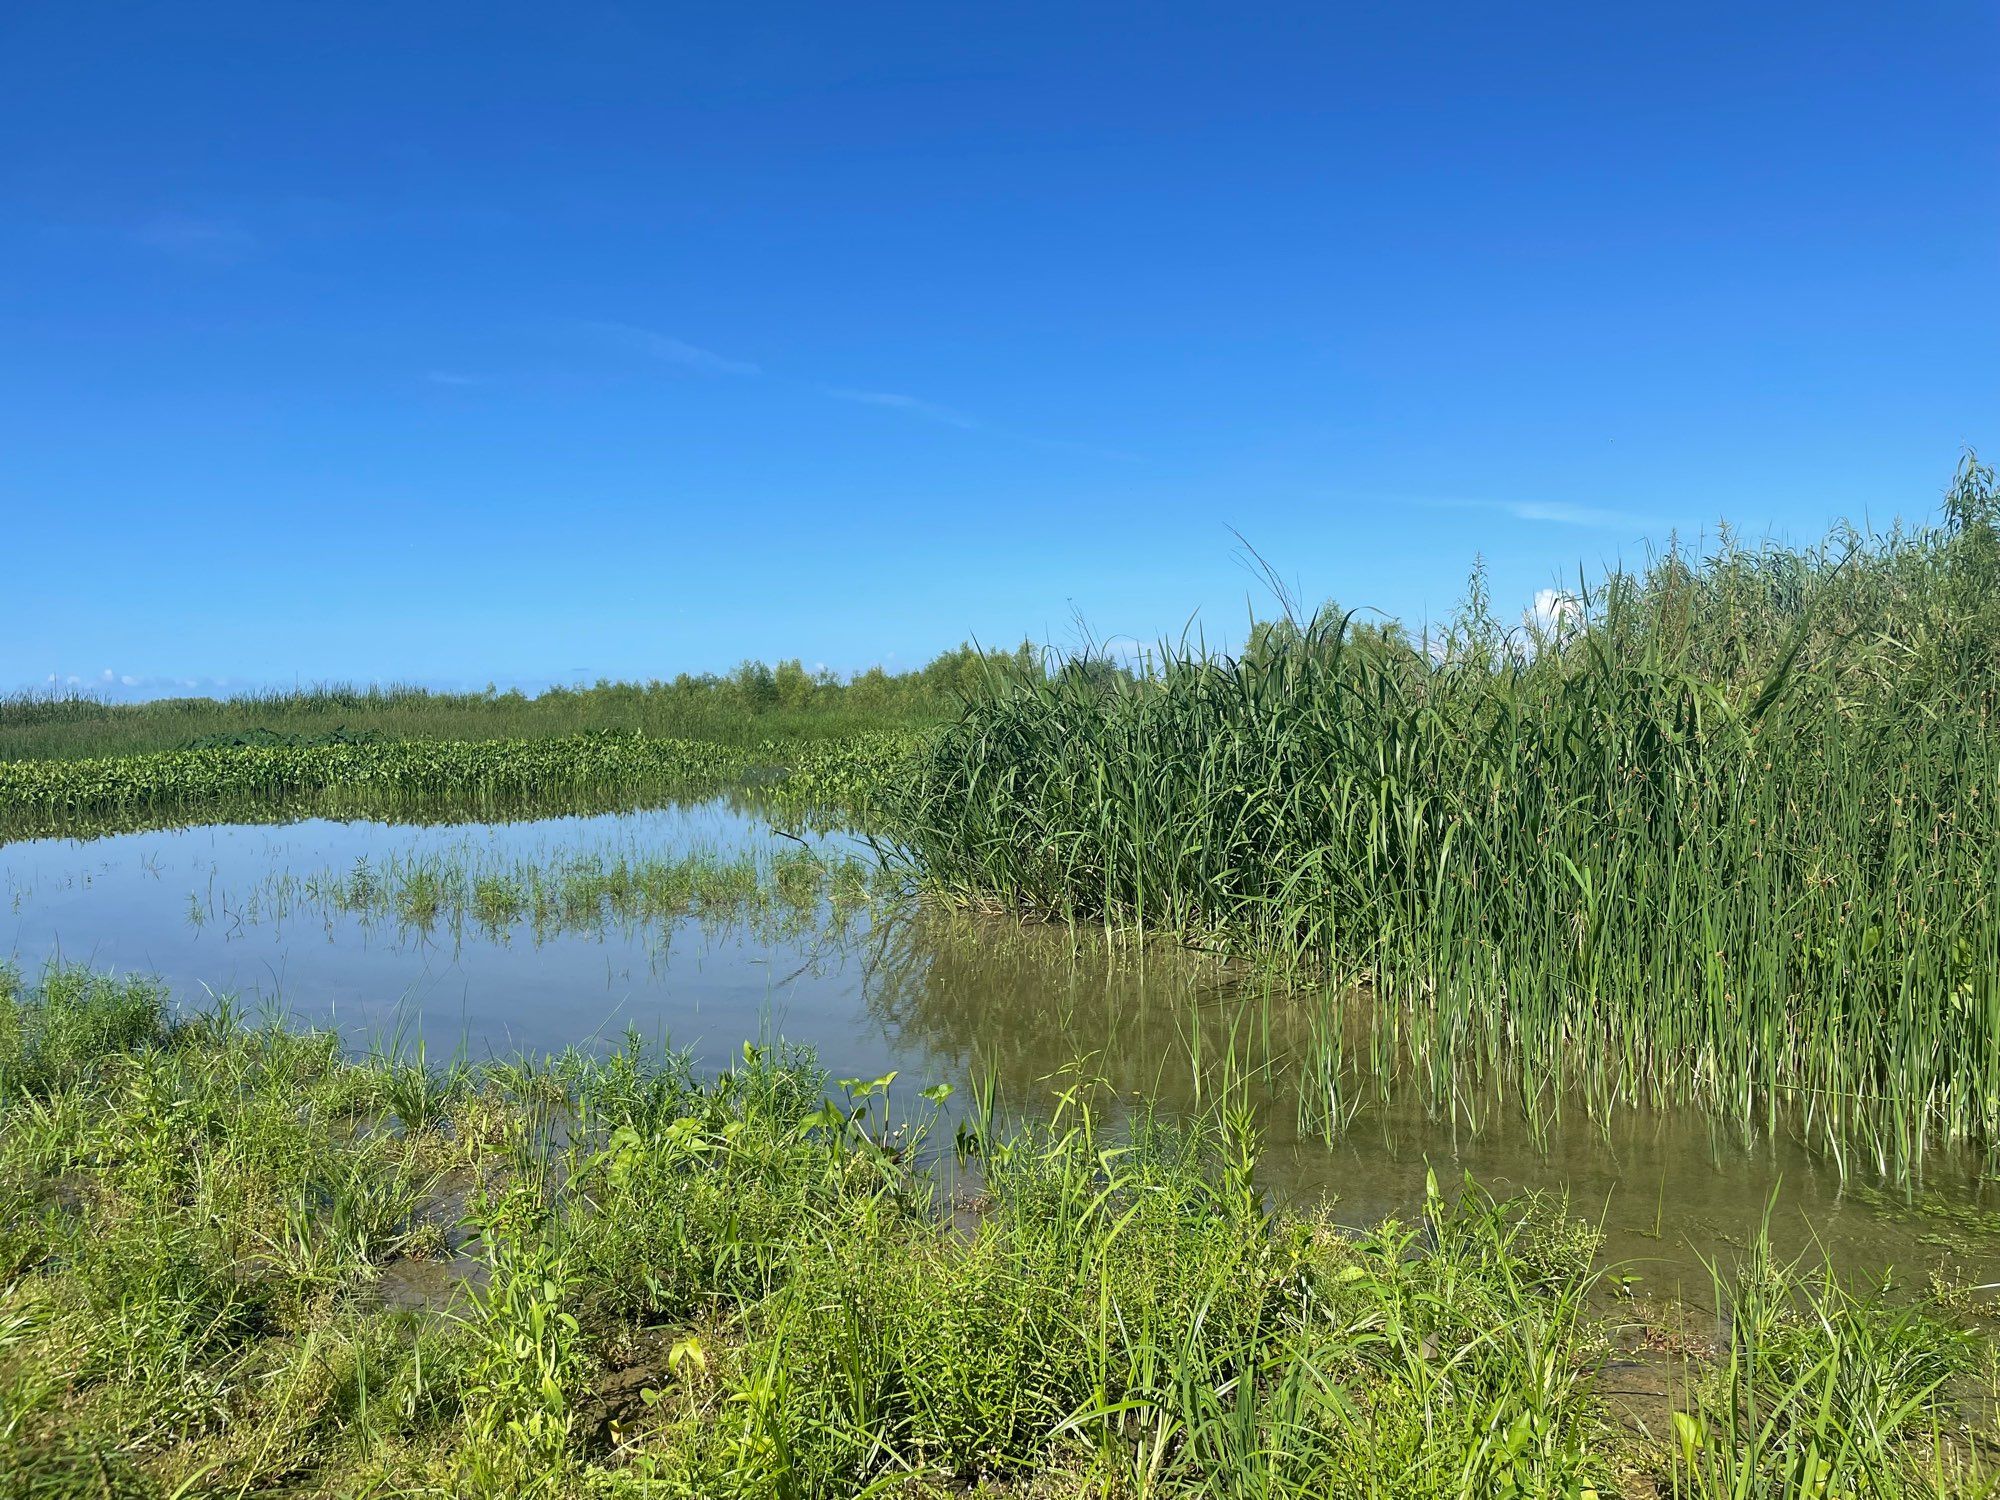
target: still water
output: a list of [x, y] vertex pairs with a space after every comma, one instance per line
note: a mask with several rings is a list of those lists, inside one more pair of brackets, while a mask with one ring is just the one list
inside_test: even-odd
[[[1773, 1202], [1774, 1239], [1792, 1251], [1822, 1244], [1849, 1271], [2000, 1281], [2000, 1198], [1972, 1167], [1941, 1163], [1919, 1196], [1885, 1190], [1782, 1134], [1748, 1139], [1691, 1111], [1628, 1110], [1596, 1123], [1573, 1111], [1538, 1139], [1518, 1110], [1496, 1100], [1472, 1121], [1428, 1108], [1419, 1092], [1349, 1069], [1334, 1141], [1300, 1122], [1302, 1003], [1188, 954], [1120, 948], [1063, 931], [938, 913], [883, 892], [839, 910], [821, 897], [801, 909], [715, 903], [696, 913], [640, 920], [608, 910], [587, 922], [474, 921], [461, 914], [414, 922], [316, 897], [355, 873], [442, 866], [469, 871], [558, 867], [566, 862], [703, 858], [769, 865], [800, 847], [739, 798], [614, 813], [452, 826], [310, 820], [282, 826], [228, 825], [0, 845], [0, 954], [30, 976], [52, 960], [159, 976], [185, 1004], [227, 994], [245, 1009], [338, 1029], [355, 1048], [421, 1048], [433, 1062], [608, 1045], [629, 1030], [690, 1050], [702, 1068], [725, 1067], [745, 1042], [781, 1038], [813, 1047], [835, 1077], [900, 1073], [899, 1089], [992, 1076], [1011, 1108], [1045, 1109], [1056, 1091], [1087, 1077], [1127, 1102], [1143, 1095], [1171, 1113], [1211, 1100], [1222, 1058], [1256, 1059], [1268, 1188], [1289, 1199], [1332, 1197], [1336, 1218], [1356, 1225], [1416, 1209], [1428, 1170], [1448, 1184], [1467, 1171], [1495, 1193], [1531, 1187], [1568, 1193], [1573, 1211], [1604, 1223], [1608, 1253], [1660, 1293], [1706, 1284], [1705, 1262], [1744, 1244]], [[836, 833], [805, 840], [833, 857], [868, 854], [861, 842]]]

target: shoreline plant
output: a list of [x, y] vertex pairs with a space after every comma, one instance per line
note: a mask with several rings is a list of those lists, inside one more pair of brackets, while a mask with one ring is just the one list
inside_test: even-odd
[[1263, 627], [1239, 656], [1170, 646], [1137, 678], [1083, 670], [989, 673], [958, 717], [931, 736], [892, 820], [908, 862], [949, 899], [1035, 916], [1162, 933], [1313, 977], [1373, 1008], [1384, 1046], [1432, 1075], [1443, 1108], [1465, 1077], [1512, 1076], [1526, 1100], [1567, 1100], [1596, 1114], [1635, 1103], [1694, 1103], [1746, 1123], [1795, 1113], [1813, 1140], [1902, 1179], [1918, 1177], [1933, 1144], [2000, 1151], [2000, 501], [1991, 470], [1966, 459], [1937, 527], [1870, 537], [1843, 531], [1811, 550], [1724, 540], [1705, 558], [1676, 549], [1578, 592], [1544, 620], [1509, 629], [1493, 618], [1478, 580], [1462, 615], [1433, 640], [1332, 610]]

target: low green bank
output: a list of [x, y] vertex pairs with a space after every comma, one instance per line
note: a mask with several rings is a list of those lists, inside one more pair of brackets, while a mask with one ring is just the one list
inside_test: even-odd
[[[755, 1049], [713, 1081], [642, 1049], [457, 1069], [343, 1056], [335, 1040], [211, 1014], [174, 1019], [152, 987], [71, 970], [0, 989], [0, 1493], [43, 1496], [300, 1495], [1014, 1496], [1971, 1495], [1990, 1487], [1992, 1343], [1930, 1308], [1860, 1297], [1750, 1256], [1722, 1285], [1728, 1315], [1643, 1316], [1599, 1297], [1592, 1231], [1547, 1202], [1432, 1192], [1413, 1219], [1349, 1233], [1330, 1210], [1273, 1213], [1257, 1189], [1255, 1123], [1231, 1109], [1184, 1128], [1107, 1121], [1088, 1086], [1072, 1086], [1045, 1122], [1002, 1131], [974, 1108], [955, 1138], [981, 1164], [976, 1201], [928, 1164], [946, 1147], [938, 1092], [912, 1097], [892, 1080], [832, 1084], [805, 1054]], [[1634, 1350], [1649, 1346], [1665, 1393], [1642, 1411], [1620, 1406]]]
[[834, 741], [744, 747], [625, 733], [594, 732], [558, 738], [472, 741], [346, 740], [294, 745], [251, 744], [92, 759], [0, 762], [0, 838], [76, 836], [197, 821], [280, 821], [309, 816], [374, 816], [431, 821], [542, 815], [630, 805], [635, 796], [697, 797], [750, 783], [764, 785], [770, 805], [799, 817], [866, 800], [909, 752], [915, 737], [883, 732]]
[[951, 714], [966, 683], [993, 661], [1032, 662], [1029, 647], [999, 653], [966, 644], [942, 652], [919, 668], [892, 673], [879, 666], [844, 677], [794, 659], [768, 663], [746, 660], [727, 673], [682, 673], [672, 678], [550, 687], [531, 696], [518, 690], [455, 692], [410, 685], [321, 684], [293, 689], [119, 703], [71, 689], [0, 694], [0, 761], [122, 756], [229, 743], [299, 743], [342, 738], [467, 741], [572, 737], [587, 732], [642, 733], [655, 738], [698, 740], [741, 748], [844, 739], [867, 733], [918, 731]]

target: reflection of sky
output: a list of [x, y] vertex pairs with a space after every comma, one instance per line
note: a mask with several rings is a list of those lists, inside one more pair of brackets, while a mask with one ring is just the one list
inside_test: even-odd
[[230, 994], [253, 1010], [274, 1006], [303, 1021], [335, 1026], [357, 1043], [421, 1036], [431, 1057], [550, 1050], [614, 1036], [628, 1026], [694, 1049], [701, 1061], [721, 1066], [748, 1040], [774, 1030], [821, 1048], [830, 1065], [858, 1070], [880, 1054], [856, 1035], [866, 1024], [854, 977], [813, 938], [762, 940], [739, 924], [560, 934], [537, 942], [523, 927], [497, 940], [470, 923], [419, 935], [390, 921], [303, 907], [279, 918], [263, 893], [274, 877], [340, 874], [358, 864], [454, 855], [483, 867], [581, 854], [667, 858], [698, 852], [775, 852], [798, 846], [721, 801], [686, 807], [503, 824], [424, 827], [316, 820], [281, 826], [231, 825], [119, 835], [86, 842], [39, 840], [0, 846], [0, 951], [30, 976], [54, 957], [110, 971], [156, 973], [186, 1002]]
[[[655, 810], [488, 825], [420, 826], [314, 820], [284, 826], [236, 825], [0, 846], [0, 951], [30, 975], [51, 958], [161, 976], [184, 1002], [218, 993], [340, 1030], [356, 1045], [421, 1038], [430, 1059], [546, 1051], [612, 1040], [626, 1028], [691, 1049], [704, 1071], [729, 1065], [745, 1041], [778, 1036], [814, 1047], [835, 1077], [899, 1072], [903, 1108], [931, 1081], [959, 1083], [990, 1069], [1010, 1103], [1037, 1108], [1079, 1075], [1100, 1078], [1117, 1098], [1154, 1097], [1171, 1113], [1214, 1100], [1214, 1076], [1232, 1054], [1240, 1067], [1274, 1055], [1287, 1070], [1307, 1051], [1311, 1000], [1239, 982], [1173, 949], [1122, 950], [1065, 930], [888, 908], [855, 917], [840, 934], [740, 919], [609, 926], [537, 939], [525, 922], [496, 937], [470, 921], [423, 932], [306, 903], [280, 914], [271, 882], [446, 856], [480, 871], [587, 856], [665, 861], [694, 853], [767, 855], [798, 847], [742, 807], [719, 801]], [[1413, 1088], [1379, 1093], [1355, 1073], [1346, 1079], [1353, 1120], [1336, 1147], [1298, 1130], [1296, 1074], [1250, 1082], [1263, 1111], [1265, 1181], [1286, 1196], [1338, 1195], [1337, 1218], [1354, 1225], [1417, 1208], [1428, 1168], [1450, 1183], [1467, 1171], [1498, 1192], [1534, 1187], [1570, 1192], [1573, 1210], [1607, 1224], [1612, 1256], [1636, 1262], [1652, 1282], [1704, 1280], [1697, 1257], [1743, 1241], [1780, 1187], [1776, 1234], [1794, 1250], [1818, 1235], [1856, 1265], [1918, 1273], [1945, 1258], [1923, 1216], [1889, 1218], [1848, 1195], [1831, 1163], [1784, 1136], [1748, 1141], [1696, 1114], [1625, 1109], [1598, 1123], [1572, 1108], [1538, 1144], [1511, 1103], [1477, 1096], [1479, 1129], [1430, 1111]], [[1938, 1162], [1931, 1177], [1965, 1203], [1965, 1173]], [[1351, 1026], [1349, 1061], [1367, 1050]]]

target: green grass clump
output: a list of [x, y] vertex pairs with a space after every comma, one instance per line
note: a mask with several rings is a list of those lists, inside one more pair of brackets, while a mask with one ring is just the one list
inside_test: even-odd
[[23, 1496], [326, 1495], [1213, 1497], [1978, 1494], [1993, 1430], [1954, 1383], [1992, 1350], [1964, 1331], [1754, 1256], [1725, 1290], [1722, 1349], [1689, 1354], [1657, 1433], [1615, 1427], [1596, 1389], [1616, 1325], [1594, 1301], [1596, 1234], [1547, 1200], [1428, 1190], [1408, 1221], [1346, 1231], [1324, 1209], [1274, 1210], [1258, 1187], [1255, 1120], [1236, 1104], [1189, 1123], [1107, 1118], [1092, 1087], [1070, 1086], [1043, 1120], [1005, 1130], [976, 1110], [959, 1138], [981, 1161], [976, 1201], [956, 1203], [932, 1164], [943, 1089], [905, 1109], [891, 1079], [830, 1081], [806, 1053], [769, 1046], [706, 1081], [682, 1057], [641, 1048], [437, 1070], [394, 1057], [344, 1058], [332, 1037], [170, 1012], [154, 986], [58, 969], [35, 987], [0, 982], [0, 1493]]
[[1854, 1292], [1828, 1274], [1774, 1261], [1766, 1236], [1759, 1236], [1743, 1266], [1717, 1277], [1717, 1304], [1724, 1312], [1727, 1345], [1720, 1363], [1698, 1375], [1688, 1409], [1671, 1417], [1678, 1451], [1672, 1473], [1676, 1492], [1703, 1497], [1767, 1497], [1844, 1493], [1886, 1497], [1990, 1494], [2000, 1479], [1980, 1467], [1957, 1441], [1959, 1386], [1992, 1351], [1922, 1307], [1893, 1301], [1880, 1290]]
[[1870, 537], [1842, 533], [1815, 551], [1724, 543], [1703, 559], [1672, 549], [1641, 571], [1614, 573], [1540, 626], [1502, 627], [1479, 590], [1441, 637], [1423, 641], [1334, 612], [1261, 629], [1240, 657], [1170, 649], [1136, 681], [1087, 671], [995, 672], [957, 720], [931, 738], [897, 816], [907, 850], [931, 884], [963, 901], [1167, 933], [1371, 990], [1385, 1056], [1417, 1060], [1445, 1107], [1469, 1077], [1512, 1073], [1529, 1102], [1579, 1101], [1590, 1110], [1692, 1101], [1759, 1128], [1786, 1117], [1837, 1153], [1863, 1152], [1890, 1175], [1913, 1176], [1936, 1142], [2000, 1150], [2000, 502], [1990, 471], [1966, 461], [1938, 528]]

